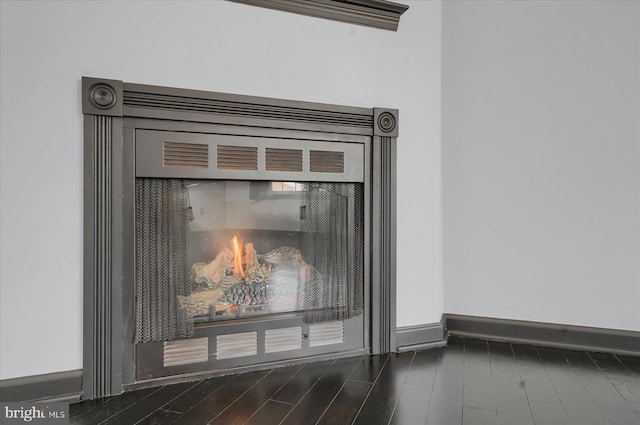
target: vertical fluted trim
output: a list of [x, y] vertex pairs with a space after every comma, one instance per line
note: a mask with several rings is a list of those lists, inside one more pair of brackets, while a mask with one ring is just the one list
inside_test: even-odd
[[373, 328], [373, 348], [374, 354], [396, 351], [396, 338], [395, 334], [396, 322], [396, 151], [395, 138], [387, 137], [373, 137], [373, 143], [372, 212], [372, 272], [373, 310], [372, 314]]
[[84, 124], [91, 128], [85, 130], [92, 133], [89, 144], [85, 146], [85, 160], [91, 164], [91, 178], [85, 182], [85, 196], [92, 194], [91, 204], [85, 206], [85, 229], [91, 233], [85, 241], [85, 279], [89, 280], [85, 286], [85, 302], [92, 302], [93, 308], [85, 319], [85, 338], [90, 338], [92, 350], [85, 349], [84, 360], [84, 380], [83, 389], [85, 398], [94, 398], [111, 394], [112, 287], [112, 123], [112, 118], [105, 116], [93, 116]]

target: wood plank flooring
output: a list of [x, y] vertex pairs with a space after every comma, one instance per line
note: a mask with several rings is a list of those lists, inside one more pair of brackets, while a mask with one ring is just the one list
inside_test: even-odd
[[406, 353], [343, 359], [272, 369], [130, 392], [119, 396], [81, 402], [70, 406], [70, 424], [224, 424], [276, 425], [341, 424], [445, 425], [450, 424], [542, 425], [547, 424], [640, 424], [640, 358], [628, 356], [553, 349], [451, 337], [447, 347]]

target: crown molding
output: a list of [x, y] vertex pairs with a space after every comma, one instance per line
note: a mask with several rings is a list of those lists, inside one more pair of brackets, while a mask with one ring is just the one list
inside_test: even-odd
[[400, 17], [410, 6], [384, 0], [228, 0], [233, 2], [262, 7], [277, 10], [348, 23], [393, 31], [397, 31]]

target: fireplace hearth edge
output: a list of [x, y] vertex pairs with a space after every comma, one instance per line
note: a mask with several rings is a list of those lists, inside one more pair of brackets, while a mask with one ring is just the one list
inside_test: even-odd
[[[277, 140], [285, 147], [318, 143], [330, 146], [339, 143], [364, 146], [365, 214], [364, 220], [367, 244], [364, 280], [365, 310], [362, 323], [364, 340], [360, 350], [346, 349], [334, 355], [339, 356], [368, 352], [374, 354], [395, 351], [395, 199], [396, 149], [398, 114], [396, 110], [376, 108], [360, 108], [226, 94], [125, 83], [120, 81], [83, 77], [85, 206], [84, 221], [84, 353], [83, 398], [87, 399], [115, 394], [146, 383], [136, 379], [135, 349], [132, 318], [134, 298], [131, 288], [135, 254], [131, 240], [133, 193], [132, 183], [135, 178], [135, 144], [130, 143], [139, 131], [171, 132], [175, 134], [218, 135], [228, 137], [263, 138]], [[289, 181], [290, 173], [282, 171], [271, 176], [276, 180]], [[296, 358], [282, 361], [292, 363], [306, 360]], [[237, 366], [230, 366], [227, 372], [238, 370]], [[259, 364], [239, 368], [260, 368]], [[161, 378], [147, 382], [163, 383]], [[311, 181], [310, 176], [300, 180]], [[321, 354], [308, 354], [313, 358]], [[174, 376], [167, 381], [181, 378]]]

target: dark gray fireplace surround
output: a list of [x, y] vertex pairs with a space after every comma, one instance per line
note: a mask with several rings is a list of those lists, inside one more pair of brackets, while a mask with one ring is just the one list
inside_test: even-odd
[[[396, 143], [398, 132], [398, 111], [393, 109], [352, 107], [263, 98], [152, 86], [85, 77], [83, 81], [83, 106], [85, 137], [85, 175], [84, 342], [83, 397], [89, 399], [147, 386], [246, 370], [272, 365], [332, 357], [384, 353], [396, 350], [395, 299], [395, 203]], [[277, 314], [263, 318], [241, 318], [230, 325], [219, 320], [195, 327], [194, 337], [178, 349], [191, 352], [190, 344], [198, 345], [192, 355], [204, 357], [199, 365], [184, 364], [181, 357], [173, 367], [164, 343], [134, 343], [136, 298], [135, 293], [135, 183], [137, 178], [166, 178], [243, 180], [355, 182], [363, 188], [364, 269], [362, 274], [364, 303], [363, 315], [337, 323], [344, 334], [342, 343], [313, 343], [314, 326], [293, 315]], [[305, 339], [298, 350], [273, 353], [265, 349], [267, 332], [299, 328]], [[249, 335], [257, 341], [256, 356], [228, 360], [219, 353], [226, 337]], [[177, 168], [166, 152], [177, 144], [210, 152], [192, 164]], [[234, 161], [241, 161], [247, 150], [252, 150], [254, 164], [241, 170], [235, 169]], [[279, 156], [269, 165], [269, 151], [299, 160], [296, 164], [282, 164]], [[240, 150], [240, 156], [220, 165], [229, 150]], [[333, 162], [337, 157], [341, 161], [337, 169]], [[230, 345], [246, 343], [232, 340]], [[332, 331], [323, 328], [315, 333]]]

